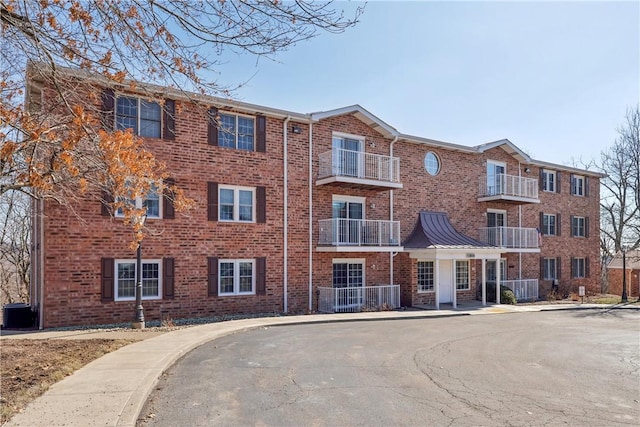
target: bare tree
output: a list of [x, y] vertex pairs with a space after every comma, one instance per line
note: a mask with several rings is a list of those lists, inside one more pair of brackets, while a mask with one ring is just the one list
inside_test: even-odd
[[[215, 0], [91, 0], [79, 1], [33, 0], [0, 0], [0, 64], [0, 198], [10, 191], [20, 191], [34, 198], [51, 198], [72, 208], [77, 197], [101, 197], [105, 192], [110, 194], [111, 209], [122, 208], [126, 220], [141, 239], [138, 217], [144, 213], [120, 201], [143, 196], [150, 191], [151, 183], [163, 182], [166, 172], [131, 130], [102, 129], [97, 124], [108, 122], [102, 114], [99, 88], [111, 86], [123, 91], [136, 90], [159, 102], [169, 115], [174, 113], [164, 103], [163, 92], [167, 86], [197, 102], [186, 90], [201, 94], [230, 97], [229, 88], [213, 79], [222, 54], [230, 52], [270, 57], [296, 43], [314, 36], [320, 31], [340, 32], [355, 24], [362, 10], [354, 6], [352, 19], [335, 9], [331, 2]], [[174, 199], [176, 211], [187, 209], [193, 204], [179, 189], [167, 183], [166, 194]], [[146, 81], [155, 85], [135, 85], [132, 81]]]
[[23, 194], [12, 190], [3, 197], [0, 206], [0, 217], [2, 221], [0, 225], [0, 304], [16, 302], [29, 302], [30, 243], [31, 218], [30, 213], [30, 199]]
[[632, 109], [628, 109], [626, 116], [626, 121], [618, 130], [618, 137], [612, 147], [601, 153], [601, 159], [595, 168], [608, 175], [600, 181], [603, 188], [601, 194], [601, 251], [604, 264], [608, 261], [625, 246], [627, 250], [640, 248], [640, 105]]

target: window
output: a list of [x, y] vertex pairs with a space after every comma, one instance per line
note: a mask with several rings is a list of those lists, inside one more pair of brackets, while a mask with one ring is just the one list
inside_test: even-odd
[[542, 187], [543, 191], [550, 192], [556, 192], [556, 172], [547, 170], [542, 170]]
[[577, 175], [572, 175], [571, 178], [571, 194], [574, 195], [580, 196], [584, 196], [586, 195], [585, 191], [585, 177]]
[[343, 196], [333, 195], [332, 200], [332, 217], [333, 221], [332, 234], [332, 240], [333, 244], [351, 244], [355, 245], [363, 243], [363, 237], [364, 226], [364, 218], [365, 198], [352, 196]]
[[434, 261], [420, 261], [417, 263], [418, 285], [418, 292], [434, 292]]
[[573, 258], [572, 261], [572, 277], [575, 278], [585, 278], [586, 276], [586, 259], [584, 258]]
[[456, 281], [456, 290], [466, 290], [470, 289], [469, 268], [469, 261], [455, 261]]
[[363, 163], [364, 156], [360, 153], [364, 152], [364, 137], [338, 133], [332, 134], [332, 172], [334, 175], [347, 176], [362, 178], [365, 171], [365, 166]]
[[333, 287], [336, 288], [364, 287], [364, 260], [355, 260], [333, 260]]
[[[152, 184], [148, 193], [145, 198], [136, 198], [135, 200], [130, 198], [120, 199], [125, 204], [131, 205], [131, 207], [139, 209], [146, 208], [146, 212], [147, 218], [157, 219], [162, 218], [162, 206], [160, 193], [156, 184]], [[115, 213], [115, 217], [123, 217], [124, 213], [122, 208], [118, 208]]]
[[254, 222], [255, 214], [254, 210], [255, 206], [255, 188], [243, 187], [225, 186], [219, 185], [219, 221], [249, 222]]
[[572, 236], [577, 237], [586, 237], [586, 221], [585, 217], [572, 216]]
[[543, 214], [542, 230], [542, 234], [545, 235], [552, 235], [550, 236], [556, 235], [556, 215], [550, 214]]
[[425, 157], [424, 162], [424, 166], [426, 170], [430, 175], [434, 176], [438, 174], [440, 170], [440, 162], [438, 156], [432, 152], [428, 152]]
[[557, 278], [556, 258], [544, 258], [543, 263], [542, 270], [543, 280], [553, 280]]
[[[486, 278], [488, 282], [497, 282], [497, 276], [496, 261], [492, 260], [487, 260], [486, 265]], [[507, 280], [506, 271], [507, 271], [506, 266], [506, 259], [500, 259], [500, 275], [501, 281]]]
[[218, 131], [218, 145], [222, 147], [233, 148], [250, 151], [254, 151], [255, 127], [255, 120], [253, 117], [225, 114], [220, 113], [218, 118], [219, 122]]
[[132, 129], [134, 134], [145, 137], [157, 138], [161, 138], [161, 127], [162, 107], [156, 102], [148, 101], [135, 97], [118, 97], [116, 101], [116, 130]]
[[487, 188], [486, 195], [499, 195], [504, 194], [506, 185], [506, 164], [502, 162], [493, 161], [489, 160], [487, 163]]
[[[136, 274], [136, 260], [115, 260], [116, 277], [115, 290], [115, 301], [131, 300], [135, 300], [135, 292], [137, 275]], [[161, 298], [160, 292], [161, 288], [161, 264], [160, 260], [143, 260], [141, 265], [142, 267], [142, 299], [157, 299]]]
[[219, 260], [219, 284], [218, 295], [246, 295], [255, 293], [255, 277], [254, 270], [255, 260], [251, 259], [246, 259], [242, 260]]

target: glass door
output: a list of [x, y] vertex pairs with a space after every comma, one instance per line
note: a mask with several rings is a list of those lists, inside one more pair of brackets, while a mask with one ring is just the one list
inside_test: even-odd
[[364, 216], [364, 203], [360, 202], [334, 200], [332, 208], [333, 212], [332, 216], [335, 224], [334, 234], [335, 244], [358, 245], [362, 243], [362, 228]]
[[505, 164], [495, 162], [487, 161], [487, 185], [488, 195], [499, 195], [504, 193], [506, 167]]
[[333, 151], [333, 158], [334, 174], [342, 176], [361, 177], [362, 163], [363, 159], [361, 153], [363, 149], [361, 140], [341, 137], [333, 137], [332, 143]]

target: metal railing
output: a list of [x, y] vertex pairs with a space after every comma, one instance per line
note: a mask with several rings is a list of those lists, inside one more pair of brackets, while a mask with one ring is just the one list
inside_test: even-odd
[[343, 245], [360, 246], [400, 246], [400, 221], [394, 221], [370, 220], [354, 219], [335, 218], [331, 219], [319, 220], [319, 245], [324, 245], [339, 246]]
[[537, 229], [531, 228], [509, 227], [484, 227], [479, 229], [479, 240], [484, 243], [494, 246], [518, 249], [539, 249], [539, 237]]
[[400, 165], [399, 158], [363, 152], [335, 148], [330, 151], [319, 154], [320, 163], [319, 168], [319, 177], [320, 179], [332, 176], [340, 176], [397, 183], [400, 183]]
[[491, 178], [486, 176], [480, 177], [479, 186], [479, 197], [504, 196], [532, 199], [538, 199], [538, 180], [533, 178], [528, 178], [504, 174], [498, 174]]
[[513, 291], [515, 296], [518, 301], [531, 300], [533, 301], [538, 299], [539, 293], [539, 284], [538, 279], [519, 279], [515, 280], [509, 280], [501, 281], [501, 284], [507, 286]]
[[359, 287], [345, 287], [341, 288], [319, 287], [318, 311], [326, 313], [347, 312], [374, 311], [395, 309], [400, 307], [400, 285], [379, 285], [381, 286]]

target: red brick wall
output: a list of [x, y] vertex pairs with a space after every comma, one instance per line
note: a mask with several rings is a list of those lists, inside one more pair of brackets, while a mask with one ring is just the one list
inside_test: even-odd
[[[622, 295], [623, 283], [623, 270], [610, 268], [607, 272], [608, 278], [608, 294]], [[626, 285], [628, 297], [640, 297], [640, 270], [636, 270], [626, 269]]]

